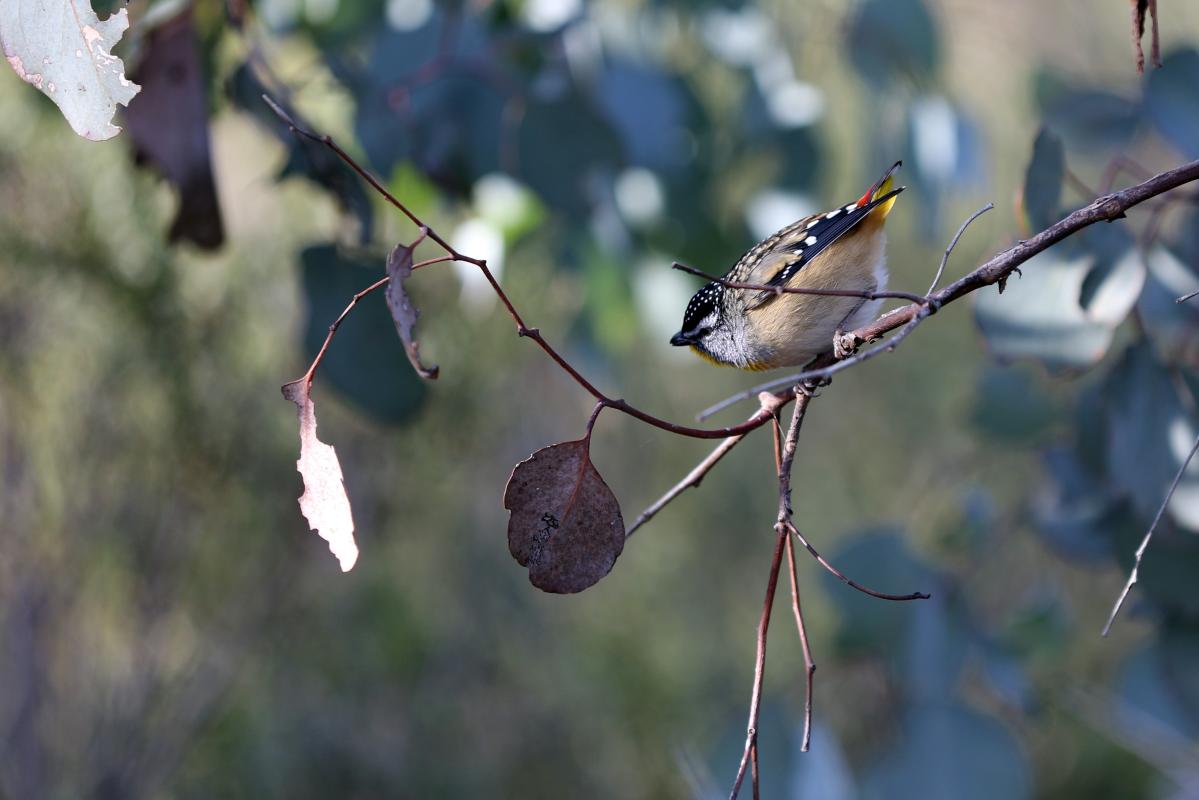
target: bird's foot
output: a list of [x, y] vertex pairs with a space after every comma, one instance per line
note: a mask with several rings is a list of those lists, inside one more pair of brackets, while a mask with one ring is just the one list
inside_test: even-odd
[[838, 329], [833, 336], [833, 351], [834, 355], [837, 360], [842, 360], [854, 354], [864, 341], [853, 332], [845, 332]]

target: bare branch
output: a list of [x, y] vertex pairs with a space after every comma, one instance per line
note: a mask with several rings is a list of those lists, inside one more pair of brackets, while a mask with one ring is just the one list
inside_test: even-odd
[[1176, 474], [1163, 501], [1149, 527], [1135, 554], [1134, 564], [1127, 580], [1115, 603], [1102, 632], [1104, 638], [1108, 635], [1116, 617], [1119, 613], [1133, 585], [1137, 583], [1139, 567], [1157, 526], [1191, 461], [1199, 450], [1199, 438], [1197, 438], [1189, 453]]

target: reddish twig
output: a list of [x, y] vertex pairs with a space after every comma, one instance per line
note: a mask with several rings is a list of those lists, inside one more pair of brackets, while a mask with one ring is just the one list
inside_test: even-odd
[[757, 762], [757, 727], [759, 719], [766, 651], [767, 636], [786, 538], [785, 533], [777, 537], [769, 574], [763, 608], [758, 625], [754, 675], [745, 746], [742, 757], [729, 799], [735, 800], [739, 793], [748, 765], [752, 759], [754, 767], [752, 779], [755, 798], [758, 793]]
[[[627, 530], [626, 539], [642, 526], [648, 522], [663, 508], [688, 488], [697, 488], [710, 470], [735, 446], [744, 438], [746, 434], [739, 434], [725, 439], [702, 461], [698, 464], [680, 481], [641, 513]], [[764, 392], [759, 397], [762, 412], [774, 413], [792, 398], [791, 393], [775, 394]]]
[[803, 738], [801, 744], [801, 752], [807, 752], [810, 748], [813, 708], [814, 676], [816, 665], [811, 652], [801, 605], [796, 562], [792, 538], [788, 535], [786, 549], [792, 594], [792, 608], [796, 623], [804, 659], [806, 677]]
[[[806, 680], [805, 691], [804, 730], [801, 746], [801, 752], [807, 752], [810, 748], [814, 684], [814, 674], [816, 667], [811, 651], [802, 610], [796, 562], [792, 537], [786, 536], [786, 558], [788, 567], [792, 599], [792, 610], [796, 621], [798, 634], [804, 659]], [[776, 419], [774, 426], [774, 440], [776, 467], [780, 477], [780, 483], [783, 479], [783, 452], [780, 427]]]
[[354, 295], [335, 321], [329, 327], [325, 340], [305, 373], [299, 380], [303, 380], [310, 385], [317, 368], [322, 361], [339, 327], [360, 300], [388, 283], [390, 278], [384, 277]]
[[1199, 452], [1199, 438], [1197, 438], [1189, 453], [1177, 472], [1164, 498], [1135, 554], [1135, 560], [1129, 576], [1122, 590], [1115, 603], [1102, 632], [1103, 637], [1107, 636], [1132, 587], [1138, 580], [1138, 572], [1143, 557], [1151, 541], [1153, 535], [1169, 503], [1194, 456]]
[[898, 602], [916, 600], [929, 599], [931, 595], [919, 591], [901, 595], [885, 593], [872, 589], [854, 581], [834, 566], [813, 547], [790, 520], [787, 524], [790, 531], [826, 571], [830, 573], [847, 585], [860, 592], [879, 599]]

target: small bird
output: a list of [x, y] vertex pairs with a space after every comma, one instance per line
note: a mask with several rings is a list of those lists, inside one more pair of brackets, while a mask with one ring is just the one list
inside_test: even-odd
[[[833, 348], [834, 336], [843, 331], [852, 330], [872, 319], [882, 301], [857, 297], [823, 296], [729, 287], [713, 280], [700, 289], [687, 305], [681, 330], [669, 340], [673, 346], [690, 346], [696, 353], [712, 362], [752, 370], [804, 365]], [[848, 205], [800, 219], [748, 250], [723, 278], [725, 282], [760, 286], [871, 292], [885, 290], [888, 275], [884, 253], [884, 222], [903, 186], [892, 190], [892, 177], [903, 162], [896, 162], [859, 200]]]

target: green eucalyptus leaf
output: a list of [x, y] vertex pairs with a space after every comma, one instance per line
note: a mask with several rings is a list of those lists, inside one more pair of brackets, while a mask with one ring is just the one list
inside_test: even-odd
[[1060, 138], [1047, 128], [1041, 128], [1034, 142], [1032, 156], [1026, 171], [1023, 194], [1023, 205], [1029, 229], [1033, 231], [1044, 229], [1060, 218], [1062, 187], [1065, 171], [1064, 147]]
[[1071, 448], [1058, 446], [1048, 449], [1042, 458], [1047, 479], [1035, 488], [1031, 501], [1031, 513], [1038, 530], [1048, 545], [1062, 556], [1075, 560], [1095, 563], [1107, 560], [1112, 554], [1113, 525], [1129, 523], [1126, 506], [1111, 495], [1104, 485], [1102, 477], [1090, 471]]
[[1175, 51], [1166, 55], [1160, 68], [1150, 70], [1146, 82], [1145, 95], [1148, 114], [1158, 132], [1180, 152], [1188, 158], [1199, 158], [1199, 51], [1188, 48]]
[[1179, 304], [1176, 300], [1199, 289], [1199, 275], [1167, 248], [1159, 246], [1152, 249], [1146, 257], [1149, 273], [1145, 288], [1139, 298], [1137, 308], [1139, 317], [1158, 358], [1166, 363], [1194, 368], [1199, 366], [1199, 296]]
[[924, 800], [957, 800], [968, 797], [974, 800], [1019, 800], [1032, 796], [1032, 779], [1027, 757], [1007, 729], [994, 719], [954, 703], [934, 703], [910, 709], [903, 723], [903, 735], [892, 749], [869, 763], [861, 796], [866, 800], [918, 797]]
[[935, 20], [923, 0], [866, 0], [860, 4], [849, 24], [846, 45], [851, 62], [862, 77], [878, 88], [889, 87], [899, 79], [918, 84], [932, 79], [940, 61], [940, 38]]
[[519, 161], [517, 176], [533, 189], [547, 206], [577, 220], [584, 220], [602, 195], [603, 181], [611, 179], [623, 160], [621, 146], [614, 130], [580, 94], [569, 91], [558, 98], [530, 102], [520, 123], [518, 138]]
[[1083, 284], [1095, 261], [1090, 254], [1068, 258], [1054, 248], [1034, 256], [1020, 268], [1023, 274], [1009, 278], [1004, 292], [985, 290], [977, 293], [975, 316], [990, 351], [1001, 360], [1031, 358], [1053, 369], [1080, 369], [1092, 366], [1105, 356], [1113, 337], [1112, 327], [1104, 322], [1092, 319], [1080, 305]]
[[979, 376], [970, 418], [975, 429], [987, 437], [1012, 444], [1028, 444], [1044, 438], [1054, 421], [1056, 412], [1052, 399], [1029, 368], [1013, 365], [987, 364]]
[[[1151, 519], [1161, 504], [1172, 481], [1192, 447], [1199, 429], [1186, 388], [1154, 355], [1150, 347], [1143, 343], [1130, 348], [1107, 378], [1107, 461], [1110, 481], [1129, 496], [1138, 515], [1145, 520]], [[1169, 505], [1169, 515], [1174, 521], [1191, 530], [1199, 531], [1199, 463], [1192, 462]]]
[[1044, 123], [1060, 134], [1073, 147], [1106, 152], [1126, 146], [1136, 133], [1141, 120], [1142, 106], [1139, 102], [1105, 90], [1064, 85], [1046, 90], [1040, 102]]
[[1139, 714], [1146, 715], [1187, 742], [1193, 742], [1199, 735], [1199, 696], [1196, 692], [1196, 678], [1199, 674], [1199, 632], [1192, 627], [1170, 627], [1165, 630], [1162, 637], [1129, 656], [1122, 666], [1118, 686], [1120, 698]]
[[[881, 592], [904, 594], [917, 591], [932, 593], [936, 575], [910, 553], [900, 530], [888, 527], [880, 527], [866, 530], [850, 538], [847, 544], [829, 556], [829, 560], [843, 573], [859, 583]], [[831, 574], [822, 573], [821, 578], [839, 615], [838, 642], [848, 650], [894, 654], [901, 649], [912, 619], [913, 605], [924, 601], [901, 603], [880, 601], [844, 584]]]

